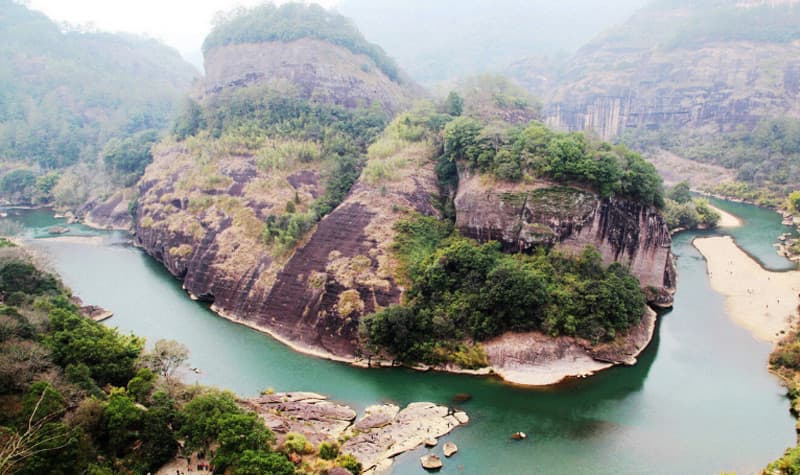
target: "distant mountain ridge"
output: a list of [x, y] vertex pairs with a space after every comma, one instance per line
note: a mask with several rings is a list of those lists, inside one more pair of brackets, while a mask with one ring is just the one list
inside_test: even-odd
[[545, 114], [548, 125], [563, 130], [592, 131], [605, 140], [621, 140], [641, 148], [663, 148], [695, 160], [722, 165], [737, 170], [740, 179], [766, 188], [780, 194], [800, 179], [800, 168], [793, 157], [800, 156], [800, 148], [788, 142], [777, 152], [757, 144], [781, 141], [797, 128], [794, 121], [800, 118], [800, 8], [795, 1], [765, 1], [709, 0], [704, 1], [660, 0], [652, 3], [635, 14], [624, 24], [607, 32], [582, 48], [566, 62], [556, 65], [528, 61], [517, 65], [511, 73], [527, 87], [546, 98]]

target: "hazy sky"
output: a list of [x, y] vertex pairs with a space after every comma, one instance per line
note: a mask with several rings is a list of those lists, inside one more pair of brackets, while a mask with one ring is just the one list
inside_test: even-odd
[[[229, 10], [241, 5], [247, 6], [264, 3], [264, 0], [29, 0], [25, 2], [32, 8], [43, 12], [56, 21], [77, 24], [86, 24], [91, 23], [99, 29], [114, 32], [127, 32], [144, 34], [161, 40], [180, 51], [185, 58], [201, 68], [202, 59], [200, 48], [203, 40], [210, 29], [211, 22], [216, 12]], [[315, 0], [315, 2], [327, 6], [335, 5], [339, 0]]]

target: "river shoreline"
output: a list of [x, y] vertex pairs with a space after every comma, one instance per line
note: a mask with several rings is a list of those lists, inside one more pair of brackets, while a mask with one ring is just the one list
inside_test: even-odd
[[719, 208], [712, 205], [708, 206], [720, 215], [720, 219], [718, 223], [717, 222], [717, 227], [724, 228], [731, 228], [738, 227], [742, 226], [743, 222], [740, 218]]
[[773, 343], [777, 343], [797, 319], [797, 309], [800, 302], [800, 271], [772, 272], [765, 269], [741, 248], [728, 236], [694, 238], [693, 244], [703, 256], [707, 264], [707, 271], [712, 289], [725, 297], [725, 305], [727, 312], [736, 323], [750, 331], [756, 339]]
[[[635, 352], [624, 361], [618, 362], [603, 361], [592, 357], [588, 350], [575, 342], [571, 343], [573, 352], [565, 352], [562, 358], [535, 365], [522, 363], [518, 367], [500, 366], [493, 365], [475, 370], [459, 368], [454, 366], [400, 365], [384, 359], [339, 356], [319, 349], [298, 343], [281, 335], [273, 330], [239, 318], [212, 304], [209, 308], [221, 318], [267, 335], [296, 352], [305, 355], [366, 369], [375, 368], [396, 368], [403, 367], [423, 372], [427, 371], [483, 377], [494, 377], [511, 386], [527, 388], [542, 388], [556, 385], [572, 379], [585, 378], [607, 369], [620, 365], [636, 365], [636, 359], [649, 345], [653, 338], [656, 326], [657, 313], [648, 306], [641, 326], [644, 330], [646, 341], [638, 345]], [[198, 301], [197, 297], [187, 292], [191, 299]], [[524, 338], [533, 333], [517, 335]]]

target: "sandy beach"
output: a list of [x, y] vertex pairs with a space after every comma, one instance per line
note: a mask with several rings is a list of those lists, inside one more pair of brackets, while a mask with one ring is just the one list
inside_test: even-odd
[[724, 296], [726, 310], [736, 323], [747, 329], [759, 340], [777, 342], [781, 337], [780, 331], [786, 331], [797, 317], [800, 300], [800, 271], [782, 272], [771, 272], [764, 269], [736, 245], [732, 238], [727, 237], [697, 238], [692, 242], [705, 258], [712, 288]]
[[85, 245], [100, 246], [104, 244], [105, 237], [101, 236], [81, 235], [60, 235], [58, 236], [48, 237], [42, 239], [51, 240], [57, 240], [62, 243], [77, 244]]
[[717, 226], [723, 228], [727, 228], [738, 227], [742, 225], [742, 222], [740, 218], [721, 209], [713, 206], [710, 206], [713, 210], [720, 214], [720, 219]]

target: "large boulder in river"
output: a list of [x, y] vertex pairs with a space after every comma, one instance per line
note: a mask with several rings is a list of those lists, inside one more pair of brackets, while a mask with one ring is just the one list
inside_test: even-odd
[[443, 463], [441, 459], [436, 455], [432, 454], [427, 454], [429, 455], [421, 456], [420, 460], [422, 467], [428, 470], [437, 470], [443, 468]]

